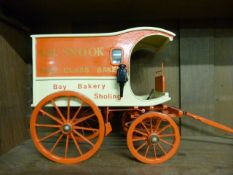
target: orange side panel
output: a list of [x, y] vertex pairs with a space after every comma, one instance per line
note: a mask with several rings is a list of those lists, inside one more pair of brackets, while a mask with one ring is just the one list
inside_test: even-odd
[[[37, 52], [36, 57], [36, 63], [37, 77], [45, 77], [74, 76], [113, 76], [116, 72], [117, 66], [111, 65], [110, 54], [110, 49], [111, 45], [103, 45], [103, 38], [99, 39], [100, 38], [38, 38], [36, 44], [36, 48]], [[108, 42], [105, 43], [108, 44]]]
[[122, 48], [123, 52], [123, 63], [127, 65], [129, 70], [129, 66], [128, 64], [132, 48], [141, 39], [146, 36], [154, 34], [162, 34], [160, 32], [148, 30], [146, 31], [135, 31], [112, 36], [81, 37], [56, 37], [40, 38], [36, 38], [36, 76], [39, 77], [80, 76], [115, 76], [118, 66], [111, 64], [111, 50], [115, 48]]

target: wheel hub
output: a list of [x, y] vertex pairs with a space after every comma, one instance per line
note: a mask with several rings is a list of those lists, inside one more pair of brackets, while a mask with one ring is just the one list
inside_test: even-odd
[[67, 134], [71, 132], [72, 130], [72, 125], [68, 123], [66, 124], [64, 124], [62, 128], [63, 132]]
[[149, 140], [151, 144], [155, 144], [159, 142], [159, 138], [156, 134], [152, 134], [149, 138]]

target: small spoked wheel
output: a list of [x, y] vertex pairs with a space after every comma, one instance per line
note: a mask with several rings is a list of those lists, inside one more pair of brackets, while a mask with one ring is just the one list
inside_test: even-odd
[[40, 101], [33, 111], [31, 118], [30, 124], [30, 128], [32, 139], [36, 147], [44, 156], [53, 161], [61, 163], [68, 164], [78, 163], [83, 161], [89, 158], [96, 153], [99, 149], [103, 141], [104, 137], [104, 123], [102, 115], [99, 109], [91, 100], [84, 96], [78, 93], [71, 91], [62, 91], [49, 95]]
[[167, 115], [155, 112], [150, 112], [142, 115], [137, 118], [131, 125], [128, 130], [127, 139], [128, 147], [133, 156], [138, 160], [144, 163], [154, 164], [158, 164], [166, 161], [174, 155], [178, 149], [180, 142], [180, 136], [178, 128], [175, 122], [169, 117]]

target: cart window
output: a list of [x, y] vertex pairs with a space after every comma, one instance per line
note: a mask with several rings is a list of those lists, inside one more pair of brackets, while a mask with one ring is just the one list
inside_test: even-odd
[[122, 49], [113, 49], [112, 52], [112, 64], [120, 64], [122, 60]]

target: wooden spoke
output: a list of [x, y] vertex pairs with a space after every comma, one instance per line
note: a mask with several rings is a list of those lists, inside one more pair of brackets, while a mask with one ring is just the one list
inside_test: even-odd
[[154, 157], [157, 158], [157, 154], [156, 147], [157, 146], [153, 145]]
[[151, 116], [150, 121], [150, 132], [153, 132], [153, 121], [152, 120], [153, 118]]
[[53, 132], [50, 134], [40, 139], [40, 141], [43, 141], [49, 139], [49, 138], [54, 136], [60, 132], [62, 131], [60, 130], [56, 130], [58, 131]]
[[157, 130], [157, 134], [159, 134], [164, 131], [170, 127], [172, 126], [169, 124], [168, 124], [162, 128], [158, 131]]
[[160, 141], [168, 145], [173, 146], [173, 144], [167, 141], [160, 138]]
[[160, 143], [156, 144], [158, 145], [160, 149], [163, 153], [164, 155], [167, 154], [167, 153]]
[[50, 150], [50, 153], [52, 153], [58, 144], [61, 140], [64, 135], [62, 133], [59, 138], [57, 140], [53, 146]]
[[150, 133], [148, 129], [143, 122], [142, 120], [141, 124], [148, 134]]
[[95, 128], [91, 128], [80, 126], [75, 126], [74, 129], [78, 129], [90, 131], [98, 132], [99, 130]]
[[77, 117], [79, 113], [82, 108], [83, 103], [81, 103], [80, 107], [78, 109], [75, 113], [72, 119], [71, 118], [71, 122], [75, 121], [73, 120], [76, 119], [76, 117]]
[[76, 146], [76, 148], [80, 155], [82, 155], [83, 154], [80, 147], [77, 142], [75, 137], [74, 136], [72, 132], [71, 135], [71, 136]]
[[136, 150], [139, 151], [148, 143], [146, 141], [140, 145]]
[[133, 143], [135, 141], [142, 141], [148, 139], [145, 137], [137, 137], [132, 139]]
[[81, 130], [83, 136], [85, 137], [85, 131], [83, 130]]
[[89, 108], [87, 109], [81, 113], [82, 116], [87, 115], [87, 113], [91, 111]]
[[87, 116], [77, 119], [76, 123], [75, 121], [74, 124], [77, 124], [89, 119], [90, 118], [94, 116], [95, 116], [94, 112], [93, 114], [91, 114]]
[[68, 96], [67, 99], [68, 99], [67, 102], [67, 121], [70, 121], [70, 96]]
[[67, 157], [69, 145], [69, 135], [67, 135], [66, 138], [65, 151], [65, 159]]
[[61, 126], [62, 125], [58, 125], [46, 124], [35, 124], [35, 126], [40, 127], [53, 128], [60, 128]]
[[155, 131], [157, 131], [158, 130], [160, 125], [162, 121], [162, 119], [158, 118], [156, 121], [155, 127]]
[[[80, 123], [84, 125], [81, 125], [79, 125], [74, 127], [74, 129], [79, 130], [80, 133], [88, 139], [91, 140], [97, 137], [98, 137], [99, 133], [100, 133], [99, 128], [94, 128], [94, 126], [92, 126], [89, 124], [89, 120], [93, 119], [91, 117], [88, 121], [84, 121], [83, 123]], [[93, 122], [96, 122], [94, 123], [98, 124], [96, 118], [95, 119]], [[86, 133], [85, 131], [90, 131]], [[80, 141], [83, 139], [79, 140]], [[91, 120], [90, 122], [92, 122]], [[86, 124], [85, 126], [84, 124]]]
[[173, 134], [164, 134], [162, 135], [157, 135], [161, 138], [166, 137], [175, 137], [175, 135]]
[[134, 132], [145, 136], [147, 137], [148, 135], [145, 133], [136, 129], [135, 128]]
[[42, 109], [40, 109], [40, 111], [42, 114], [47, 116], [51, 119], [55, 121], [60, 124], [63, 124], [63, 122], [58, 119], [47, 112]]
[[66, 120], [59, 108], [56, 104], [54, 100], [52, 98], [51, 102], [54, 107], [61, 118], [64, 123]]
[[146, 151], [145, 150], [145, 155], [143, 156], [147, 157], [148, 152], [150, 148], [150, 146], [148, 144]]
[[[88, 122], [86, 120], [85, 123], [88, 127], [88, 128], [92, 128]], [[95, 133], [95, 131], [91, 131], [94, 133]]]
[[89, 140], [81, 134], [75, 130], [73, 130], [75, 134], [82, 138], [82, 139], [93, 147], [94, 147], [94, 144]]
[[89, 121], [96, 122], [96, 119], [90, 118], [89, 117]]

